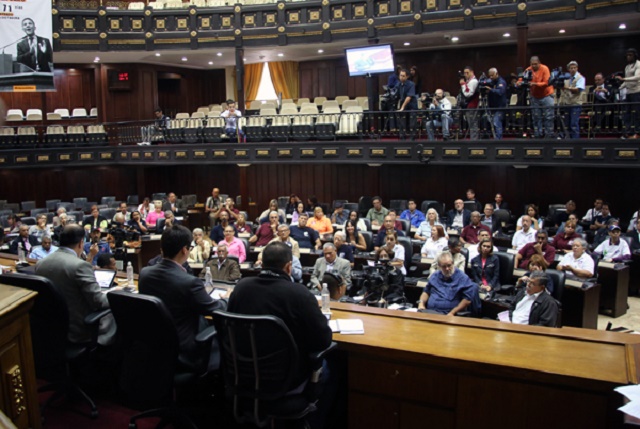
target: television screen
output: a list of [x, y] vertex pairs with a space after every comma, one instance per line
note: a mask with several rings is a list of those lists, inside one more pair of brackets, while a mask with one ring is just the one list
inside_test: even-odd
[[377, 45], [349, 48], [345, 49], [350, 77], [360, 76], [377, 73], [390, 73], [395, 71], [393, 56], [393, 48], [391, 44]]
[[131, 83], [132, 76], [131, 72], [128, 70], [108, 69], [108, 90], [131, 90], [132, 86], [132, 81]]

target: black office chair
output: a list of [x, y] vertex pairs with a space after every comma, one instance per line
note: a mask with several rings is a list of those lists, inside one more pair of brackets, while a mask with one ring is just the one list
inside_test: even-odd
[[42, 414], [48, 405], [64, 395], [79, 397], [89, 404], [92, 418], [96, 418], [98, 414], [97, 407], [91, 398], [77, 385], [73, 382], [70, 372], [73, 363], [85, 357], [90, 352], [96, 348], [100, 319], [111, 312], [107, 309], [89, 314], [85, 319], [85, 324], [90, 325], [93, 333], [91, 342], [84, 344], [77, 344], [68, 342], [69, 316], [67, 304], [61, 291], [47, 278], [29, 274], [14, 273], [0, 275], [0, 283], [28, 289], [38, 293], [34, 305], [29, 314], [35, 366], [37, 378], [47, 380], [49, 384], [39, 387], [38, 392], [54, 391], [53, 395], [41, 406]]
[[323, 357], [337, 345], [333, 342], [328, 348], [309, 357], [312, 369], [312, 373], [303, 392], [294, 394], [287, 394], [295, 388], [294, 380], [301, 357], [291, 332], [280, 318], [268, 315], [257, 316], [235, 314], [216, 310], [214, 314], [222, 357], [222, 371], [227, 393], [233, 400], [233, 411], [236, 421], [240, 423], [249, 422], [260, 427], [270, 425], [275, 420], [299, 420], [316, 410], [317, 387], [321, 374]]
[[406, 219], [398, 219], [402, 224], [403, 226], [402, 231], [408, 236], [410, 236], [411, 226], [411, 221]]
[[372, 232], [372, 229], [371, 220], [367, 218], [361, 218], [365, 224], [367, 228], [367, 231]]
[[140, 294], [134, 294], [123, 291], [112, 291], [107, 296], [116, 321], [124, 353], [121, 372], [118, 382], [121, 392], [120, 396], [127, 405], [139, 409], [153, 408], [131, 417], [129, 427], [135, 429], [137, 420], [151, 417], [162, 418], [158, 427], [163, 427], [170, 422], [176, 427], [185, 428], [196, 428], [191, 419], [174, 405], [174, 393], [180, 393], [180, 389], [192, 383], [206, 373], [215, 329], [212, 325], [199, 333], [196, 338], [200, 360], [194, 362], [180, 355], [178, 334], [172, 317], [162, 300], [156, 297]]
[[45, 203], [47, 210], [54, 212], [57, 208], [57, 204], [62, 201], [59, 199], [53, 199], [51, 200], [46, 200]]
[[368, 252], [372, 251], [373, 247], [373, 236], [372, 232], [368, 231], [360, 231], [359, 233], [364, 237], [366, 245], [366, 251]]
[[395, 209], [397, 214], [400, 215], [402, 211], [403, 211], [407, 208], [408, 200], [397, 200], [391, 199], [393, 200], [390, 200], [389, 208], [391, 209]]
[[358, 204], [356, 203], [345, 202], [344, 204], [343, 202], [343, 209], [348, 213], [352, 212], [350, 211], [354, 211], [358, 212]]
[[359, 198], [358, 207], [358, 211], [360, 216], [362, 217], [366, 216], [367, 212], [373, 207], [372, 197], [368, 196], [362, 196]]
[[398, 244], [404, 247], [405, 252], [405, 256], [404, 265], [408, 274], [410, 267], [411, 263], [413, 254], [413, 246], [409, 237], [398, 237]]
[[26, 213], [36, 208], [36, 202], [34, 201], [25, 201], [21, 202], [21, 211], [24, 213]]
[[511, 215], [509, 211], [504, 209], [500, 209], [493, 212], [497, 220], [501, 224], [503, 232], [507, 235], [515, 229], [511, 223]]

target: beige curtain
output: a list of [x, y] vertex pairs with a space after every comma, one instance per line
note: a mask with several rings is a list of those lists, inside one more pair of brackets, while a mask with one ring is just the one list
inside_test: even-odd
[[281, 92], [283, 99], [297, 99], [299, 95], [299, 80], [298, 63], [291, 61], [286, 61], [282, 62], [269, 62], [269, 69], [273, 85], [277, 94]]
[[264, 65], [264, 63], [258, 63], [254, 64], [249, 64], [244, 66], [244, 77], [245, 99], [247, 103], [249, 103], [254, 100], [258, 93], [261, 78]]

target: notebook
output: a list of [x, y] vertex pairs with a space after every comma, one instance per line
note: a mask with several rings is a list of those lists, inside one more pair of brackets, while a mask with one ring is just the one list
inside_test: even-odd
[[117, 272], [113, 270], [105, 270], [101, 269], [99, 270], [94, 270], [94, 274], [97, 282], [102, 289], [108, 289], [114, 286], [114, 282]]

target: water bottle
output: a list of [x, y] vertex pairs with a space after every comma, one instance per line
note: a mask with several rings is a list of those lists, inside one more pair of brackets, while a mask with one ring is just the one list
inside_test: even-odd
[[211, 268], [207, 266], [206, 268], [205, 279], [205, 287], [210, 287], [212, 284], [212, 279]]
[[18, 252], [18, 264], [23, 264], [27, 262], [26, 259], [26, 252], [24, 246], [25, 245], [21, 242], [19, 243]]
[[322, 312], [326, 313], [330, 312], [330, 296], [328, 287], [326, 283], [323, 283], [322, 288], [321, 295], [322, 301], [321, 299], [322, 305]]
[[126, 272], [127, 278], [127, 282], [129, 287], [134, 287], [134, 273], [132, 265], [130, 261], [127, 264]]

